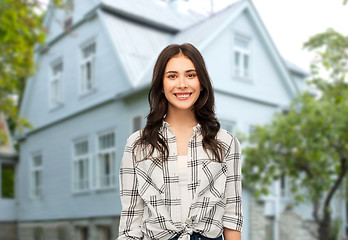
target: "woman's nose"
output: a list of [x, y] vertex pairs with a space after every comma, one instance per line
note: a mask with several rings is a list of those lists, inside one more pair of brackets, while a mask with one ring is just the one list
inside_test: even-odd
[[188, 87], [186, 85], [186, 81], [185, 77], [179, 77], [178, 80], [178, 86], [179, 88], [183, 88]]

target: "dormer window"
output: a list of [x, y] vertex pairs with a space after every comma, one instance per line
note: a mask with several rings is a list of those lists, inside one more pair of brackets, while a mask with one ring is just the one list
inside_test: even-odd
[[89, 92], [95, 88], [95, 61], [96, 47], [96, 43], [93, 41], [88, 44], [84, 45], [81, 50], [81, 57], [82, 55], [81, 64], [81, 73], [80, 92], [81, 94], [85, 94]]
[[61, 89], [62, 85], [62, 84], [63, 63], [61, 60], [56, 62], [51, 66], [51, 72], [50, 91], [50, 103], [52, 108], [56, 107], [62, 103]]
[[251, 52], [250, 47], [250, 40], [247, 38], [239, 36], [235, 36], [234, 39], [234, 44], [233, 49], [234, 49], [233, 53], [234, 67], [234, 76], [237, 77], [245, 78], [249, 79], [251, 78], [250, 65]]

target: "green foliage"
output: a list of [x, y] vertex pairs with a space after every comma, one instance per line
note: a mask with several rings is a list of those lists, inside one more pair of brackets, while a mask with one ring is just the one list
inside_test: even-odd
[[335, 219], [332, 223], [332, 228], [330, 230], [330, 235], [329, 240], [335, 240], [340, 239], [339, 236], [339, 234], [342, 229], [343, 223], [342, 225], [342, 220], [340, 219]]
[[[319, 225], [318, 232], [320, 239], [329, 239], [330, 221], [331, 217], [330, 204], [333, 197], [343, 182], [348, 170], [348, 71], [348, 37], [341, 34], [329, 28], [327, 31], [312, 37], [303, 46], [309, 50], [316, 51], [316, 57], [312, 64], [312, 78], [310, 82], [314, 89], [297, 96], [291, 104], [286, 114], [280, 113], [275, 114], [272, 122], [266, 125], [256, 127], [254, 133], [249, 136], [249, 147], [244, 148], [243, 174], [245, 183], [254, 191], [256, 196], [269, 193], [269, 189], [272, 182], [284, 175], [290, 180], [295, 201], [309, 201], [313, 203], [313, 216]], [[318, 214], [320, 208], [323, 214]]]
[[[38, 13], [40, 8], [39, 1], [21, 0], [2, 0], [0, 3], [0, 63], [0, 112], [4, 113], [20, 132], [25, 128], [29, 128], [32, 126], [24, 119], [18, 117], [18, 108], [17, 104], [13, 99], [14, 95], [21, 97], [25, 84], [25, 80], [34, 73], [34, 63], [33, 61], [34, 47], [37, 43], [43, 43], [45, 38], [45, 30], [42, 24], [42, 16]], [[4, 132], [0, 129], [0, 146], [5, 144]]]
[[15, 196], [15, 172], [13, 167], [7, 167], [4, 165], [2, 166], [1, 177], [1, 197], [4, 198], [14, 198]]

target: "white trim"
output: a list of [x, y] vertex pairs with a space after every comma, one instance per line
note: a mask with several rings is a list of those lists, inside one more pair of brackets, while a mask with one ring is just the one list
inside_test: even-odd
[[[118, 182], [116, 170], [117, 168], [117, 152], [116, 148], [117, 144], [116, 137], [117, 139], [116, 129], [114, 128], [110, 129], [110, 127], [108, 130], [104, 130], [97, 133], [96, 138], [95, 145], [96, 143], [96, 148], [94, 162], [96, 171], [95, 172], [95, 186], [94, 186], [96, 190], [117, 189]], [[100, 155], [107, 155], [105, 154], [109, 154], [114, 157], [109, 160], [111, 160], [110, 165], [110, 172], [107, 177], [110, 178], [110, 183], [106, 186], [102, 186], [101, 181], [100, 170], [101, 172], [100, 165], [102, 160], [99, 159]], [[114, 138], [114, 145], [106, 149], [100, 149], [99, 140], [100, 142], [100, 137], [104, 136], [109, 134], [113, 134]]]
[[[60, 57], [50, 63], [49, 68], [49, 79], [48, 83], [49, 85], [48, 87], [49, 91], [48, 98], [49, 104], [48, 104], [50, 109], [54, 109], [60, 107], [63, 103], [63, 84], [64, 64], [63, 59], [64, 58]], [[57, 93], [54, 97], [55, 97], [54, 103], [53, 100], [53, 91], [52, 86], [53, 82], [57, 83], [56, 89]], [[60, 63], [61, 65], [61, 71], [57, 73], [59, 74], [54, 75], [54, 68], [58, 66]]]
[[[90, 140], [88, 136], [84, 137], [81, 137], [76, 139], [72, 141], [72, 156], [71, 167], [72, 165], [71, 172], [71, 181], [72, 179], [71, 184], [72, 191], [74, 194], [87, 192], [91, 190], [91, 163], [91, 155], [90, 144]], [[87, 181], [87, 183], [86, 188], [82, 189], [78, 187], [76, 187], [76, 164], [80, 162], [80, 161], [84, 161], [83, 162], [87, 167], [87, 175], [83, 181]], [[87, 142], [87, 153], [83, 155], [80, 155], [76, 156], [75, 148], [76, 144], [83, 143], [83, 142]]]
[[[232, 37], [232, 51], [231, 53], [232, 57], [231, 61], [232, 67], [232, 75], [234, 79], [237, 78], [242, 79], [247, 81], [251, 81], [252, 77], [253, 53], [253, 46], [252, 48], [253, 43], [252, 38], [246, 36], [246, 35], [235, 32], [233, 32]], [[238, 51], [240, 59], [239, 65], [240, 64], [238, 67], [240, 72], [239, 74], [236, 73], [237, 71], [235, 63], [235, 55]], [[247, 46], [247, 48], [242, 48], [244, 47], [237, 46], [236, 41], [239, 39], [246, 42]], [[248, 73], [246, 77], [245, 72], [244, 64], [245, 56], [249, 57], [248, 58]]]
[[[30, 155], [30, 159], [29, 164], [30, 164], [29, 169], [29, 198], [33, 200], [36, 199], [42, 199], [43, 195], [43, 156], [42, 152], [38, 152]], [[34, 195], [33, 193], [35, 187], [35, 192], [37, 192], [37, 186], [33, 186], [34, 182], [33, 175], [34, 171], [36, 172], [37, 170], [40, 174], [41, 172], [41, 186], [38, 187], [42, 189], [40, 189], [40, 193], [38, 195]], [[38, 157], [36, 156], [41, 156], [41, 165], [39, 166], [35, 166], [34, 168], [33, 162], [35, 157]]]
[[[78, 69], [79, 74], [78, 89], [79, 96], [83, 96], [87, 95], [96, 90], [96, 62], [97, 48], [97, 44], [96, 37], [93, 37], [88, 40], [81, 44], [80, 43], [79, 50], [79, 65]], [[87, 84], [86, 79], [87, 78], [83, 77], [85, 72], [86, 71], [81, 69], [86, 69], [86, 66], [89, 62], [91, 65], [91, 85], [90, 89], [87, 89]], [[83, 50], [94, 43], [95, 46], [95, 52], [86, 58], [83, 56]]]

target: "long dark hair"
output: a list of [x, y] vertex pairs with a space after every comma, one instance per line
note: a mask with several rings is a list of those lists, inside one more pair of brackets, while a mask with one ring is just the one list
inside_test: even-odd
[[220, 124], [215, 116], [214, 107], [214, 94], [210, 78], [207, 71], [203, 57], [197, 49], [192, 44], [186, 43], [184, 44], [172, 44], [163, 49], [158, 58], [154, 67], [151, 87], [148, 95], [148, 99], [150, 107], [150, 111], [147, 117], [147, 122], [145, 127], [142, 131], [140, 137], [135, 143], [134, 148], [138, 146], [145, 148], [150, 147], [146, 158], [152, 155], [155, 149], [159, 151], [161, 160], [163, 161], [167, 160], [169, 154], [168, 145], [164, 136], [161, 134], [160, 129], [162, 125], [163, 119], [167, 112], [168, 102], [163, 92], [163, 79], [166, 66], [169, 60], [179, 54], [182, 54], [190, 59], [193, 63], [202, 89], [200, 93], [199, 97], [194, 105], [194, 110], [195, 116], [201, 127], [201, 131], [203, 138], [203, 149], [207, 152], [208, 149], [213, 153], [213, 157], [216, 161], [221, 162], [223, 158], [223, 150], [221, 142], [217, 140], [216, 136], [220, 128]]

